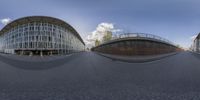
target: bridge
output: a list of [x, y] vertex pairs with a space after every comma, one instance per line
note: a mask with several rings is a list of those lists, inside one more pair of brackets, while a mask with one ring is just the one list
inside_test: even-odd
[[151, 55], [164, 54], [168, 53], [181, 51], [181, 48], [178, 47], [174, 44], [168, 40], [158, 36], [150, 34], [142, 33], [124, 33], [126, 34], [121, 34], [118, 36], [116, 36], [110, 41], [103, 43], [96, 47], [92, 48], [92, 52], [93, 51], [110, 54], [121, 55]]

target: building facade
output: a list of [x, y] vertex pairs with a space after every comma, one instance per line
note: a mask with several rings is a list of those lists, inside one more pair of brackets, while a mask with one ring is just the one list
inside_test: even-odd
[[82, 39], [76, 30], [71, 26], [62, 20], [50, 17], [42, 16], [33, 16], [29, 17], [26, 17], [18, 19], [10, 23], [3, 28], [0, 32], [0, 52], [5, 53], [15, 54], [28, 55], [39, 55], [68, 54], [70, 53], [83, 51], [85, 47], [85, 45]]
[[193, 51], [198, 52], [200, 52], [200, 32], [193, 42], [193, 46], [192, 47]]

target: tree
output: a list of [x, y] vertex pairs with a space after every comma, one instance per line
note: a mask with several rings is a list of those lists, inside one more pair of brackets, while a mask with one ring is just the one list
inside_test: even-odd
[[103, 42], [106, 42], [112, 39], [112, 32], [110, 31], [106, 31], [105, 35], [103, 37]]
[[100, 42], [97, 38], [95, 41], [95, 46], [101, 45], [100, 44]]

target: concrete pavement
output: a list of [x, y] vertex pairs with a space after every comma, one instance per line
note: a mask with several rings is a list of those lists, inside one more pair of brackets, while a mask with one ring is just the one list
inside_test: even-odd
[[57, 60], [46, 61], [45, 63], [29, 62], [12, 59], [8, 57], [0, 56], [0, 100], [200, 100], [200, 55], [189, 53], [191, 52], [183, 52], [176, 55], [170, 56], [156, 61], [143, 63], [131, 63], [121, 62], [109, 59], [91, 52], [84, 52], [86, 53], [81, 53], [70, 56], [67, 56]]

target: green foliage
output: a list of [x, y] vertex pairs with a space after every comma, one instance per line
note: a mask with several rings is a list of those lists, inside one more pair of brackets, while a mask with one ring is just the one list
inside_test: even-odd
[[106, 42], [112, 39], [112, 32], [111, 31], [107, 31], [103, 38], [103, 42]]
[[100, 41], [96, 39], [95, 42], [95, 46], [96, 46], [100, 45]]

